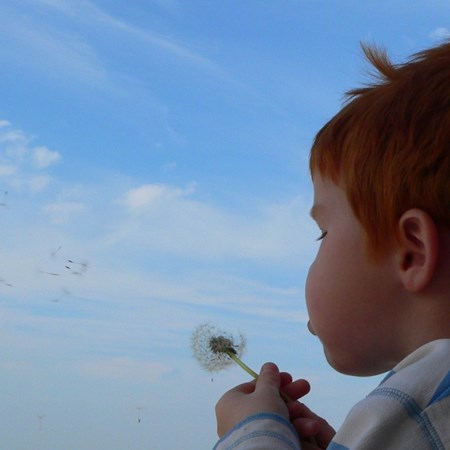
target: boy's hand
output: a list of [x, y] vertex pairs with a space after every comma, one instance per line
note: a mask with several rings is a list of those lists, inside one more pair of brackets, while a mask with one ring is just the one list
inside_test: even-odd
[[[313, 450], [326, 449], [335, 435], [335, 430], [322, 418], [314, 413], [304, 404], [298, 402], [294, 402], [289, 405], [290, 419], [300, 437], [302, 444], [302, 450]], [[310, 438], [313, 438], [314, 445], [312, 444]]]
[[276, 365], [272, 363], [265, 363], [262, 368], [258, 380], [242, 384], [228, 391], [219, 401], [216, 406], [217, 428], [217, 432], [220, 438], [222, 436], [240, 422], [251, 415], [264, 412], [269, 412], [278, 414], [289, 420], [291, 406], [289, 401], [289, 407], [280, 395], [280, 388], [293, 402], [299, 398], [308, 393], [310, 388], [306, 380], [298, 380], [292, 383], [292, 377], [286, 373], [280, 373]]

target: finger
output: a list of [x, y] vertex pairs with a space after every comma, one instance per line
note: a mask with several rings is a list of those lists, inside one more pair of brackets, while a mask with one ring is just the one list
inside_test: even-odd
[[300, 417], [323, 421], [325, 422], [324, 419], [316, 414], [303, 403], [299, 402], [297, 402], [297, 404], [296, 408], [298, 408], [299, 415]]
[[282, 372], [280, 373], [281, 381], [280, 383], [281, 387], [282, 387], [286, 385], [291, 384], [293, 381], [292, 375], [286, 372]]
[[310, 386], [309, 382], [303, 379], [300, 379], [282, 387], [283, 392], [293, 400], [297, 400], [310, 392]]
[[246, 382], [232, 388], [229, 392], [235, 392], [247, 394], [254, 392], [256, 385], [256, 380], [251, 380], [253, 381]]
[[316, 443], [313, 443], [303, 440], [301, 442], [301, 449], [304, 450], [318, 450], [322, 448], [323, 447], [319, 447]]
[[292, 400], [280, 387], [282, 377], [277, 366], [273, 363], [267, 363], [262, 366], [260, 376], [259, 374], [256, 386], [255, 391], [263, 392], [263, 391], [267, 392], [270, 391], [273, 395], [275, 392], [283, 399], [286, 404], [289, 404]]
[[319, 424], [320, 416], [308, 417], [305, 413], [305, 405], [297, 401], [288, 404], [288, 408], [289, 416], [292, 423], [294, 420], [298, 420], [299, 425], [305, 424], [305, 430], [301, 430], [307, 433], [307, 435], [311, 435], [311, 433], [316, 433], [319, 429], [313, 424]]
[[320, 429], [319, 421], [313, 419], [297, 418], [293, 420], [291, 418], [291, 422], [294, 427], [299, 435], [303, 437], [309, 437], [317, 435]]
[[321, 448], [326, 448], [335, 435], [335, 430], [330, 426], [326, 420], [314, 413], [304, 404], [298, 402], [294, 405], [290, 406], [290, 412], [296, 410], [294, 413], [296, 418], [291, 420], [293, 425], [299, 433], [305, 436], [314, 436], [320, 447]]
[[256, 386], [255, 391], [269, 390], [274, 391], [279, 391], [280, 387], [281, 380], [281, 376], [278, 367], [273, 363], [265, 363], [262, 367], [258, 378], [256, 382]]

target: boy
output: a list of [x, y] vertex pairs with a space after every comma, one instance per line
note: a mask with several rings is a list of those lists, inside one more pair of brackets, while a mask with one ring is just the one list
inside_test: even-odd
[[[337, 433], [322, 419], [296, 400], [308, 392], [309, 386], [305, 380], [293, 381], [289, 374], [281, 374], [273, 363], [264, 364], [257, 382], [246, 383], [227, 392], [216, 405], [219, 440], [215, 450], [234, 449], [326, 449], [450, 449], [450, 41], [413, 56], [405, 65], [392, 65], [382, 51], [363, 46], [366, 56], [379, 73], [373, 85], [350, 91], [348, 104], [317, 134], [311, 153], [310, 165], [314, 189], [314, 205], [310, 213], [321, 231], [319, 252], [309, 271], [306, 286], [306, 299], [310, 320], [307, 328], [321, 340], [327, 360], [333, 368], [344, 374], [366, 376], [389, 372], [380, 386], [354, 407]], [[280, 389], [293, 400], [286, 403], [280, 397]]]

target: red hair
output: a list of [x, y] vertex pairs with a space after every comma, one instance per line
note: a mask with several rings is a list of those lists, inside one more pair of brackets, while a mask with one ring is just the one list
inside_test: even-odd
[[398, 220], [404, 212], [411, 208], [419, 208], [427, 212], [437, 224], [450, 228], [450, 41], [416, 54], [406, 64], [392, 65], [384, 51], [362, 45], [364, 54], [377, 71], [375, 83], [347, 92], [348, 104], [318, 132], [311, 150], [310, 167], [312, 176], [317, 172], [343, 187], [354, 213], [365, 229], [371, 254], [375, 257], [382, 256], [395, 241]]

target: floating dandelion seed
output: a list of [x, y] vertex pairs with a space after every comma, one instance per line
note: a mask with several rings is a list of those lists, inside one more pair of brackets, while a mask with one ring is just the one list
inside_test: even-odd
[[245, 337], [241, 334], [234, 336], [208, 323], [203, 323], [196, 328], [191, 339], [191, 346], [193, 354], [201, 366], [206, 370], [212, 372], [221, 370], [229, 366], [235, 362], [255, 379], [259, 375], [242, 362], [240, 358], [245, 348]]

